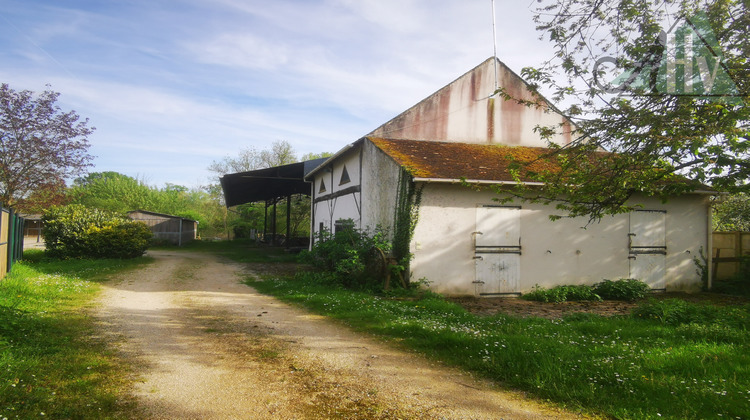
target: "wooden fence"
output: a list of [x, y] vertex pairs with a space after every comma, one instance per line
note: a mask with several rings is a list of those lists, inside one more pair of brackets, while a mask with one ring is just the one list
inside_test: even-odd
[[4, 278], [7, 272], [11, 270], [13, 263], [22, 257], [24, 236], [23, 235], [23, 228], [24, 220], [20, 217], [11, 209], [6, 209], [0, 205], [0, 279]]
[[739, 272], [741, 256], [750, 256], [750, 232], [713, 232], [713, 258], [712, 262], [713, 278], [716, 280], [725, 280], [730, 278]]

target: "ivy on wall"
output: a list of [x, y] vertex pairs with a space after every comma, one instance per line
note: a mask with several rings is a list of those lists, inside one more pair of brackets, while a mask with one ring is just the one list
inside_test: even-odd
[[[418, 219], [422, 193], [423, 185], [418, 185], [413, 181], [413, 177], [405, 168], [401, 168], [399, 176], [397, 198], [397, 204], [395, 209], [393, 242], [392, 251], [393, 255], [407, 274], [409, 271], [409, 265], [412, 255], [410, 251], [410, 244]], [[408, 274], [404, 278], [408, 282]]]

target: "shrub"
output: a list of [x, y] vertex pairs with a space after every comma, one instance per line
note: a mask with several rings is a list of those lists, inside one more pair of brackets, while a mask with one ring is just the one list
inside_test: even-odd
[[522, 295], [523, 299], [528, 300], [546, 302], [552, 302], [556, 303], [568, 301], [600, 301], [603, 299], [594, 292], [590, 286], [580, 285], [563, 285], [554, 287], [550, 289], [546, 289], [536, 286], [532, 292]]
[[387, 241], [385, 232], [379, 229], [372, 233], [354, 228], [353, 222], [349, 221], [344, 228], [335, 233], [325, 230], [319, 232], [312, 250], [301, 254], [301, 261], [308, 263], [332, 273], [340, 284], [349, 288], [373, 288], [382, 280], [381, 276], [384, 269], [383, 255], [388, 254], [391, 244]]
[[47, 255], [54, 258], [133, 258], [142, 255], [150, 244], [153, 236], [149, 228], [143, 223], [130, 220], [117, 214], [73, 204], [67, 206], [50, 208], [44, 215], [42, 219], [44, 224], [43, 233], [47, 250]]
[[635, 301], [643, 298], [650, 292], [650, 287], [645, 283], [636, 279], [621, 279], [614, 281], [605, 279], [601, 282], [594, 285], [593, 290], [596, 294], [607, 300], [614, 300]]

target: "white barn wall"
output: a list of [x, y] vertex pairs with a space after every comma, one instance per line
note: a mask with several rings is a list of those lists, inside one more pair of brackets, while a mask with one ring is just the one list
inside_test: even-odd
[[[553, 222], [547, 217], [554, 212], [554, 207], [538, 204], [518, 203], [521, 207], [521, 236], [520, 279], [519, 292], [527, 292], [535, 286], [550, 287], [563, 284], [592, 284], [605, 279], [629, 278], [628, 240], [629, 215], [625, 214], [607, 217], [599, 223], [589, 224], [585, 230], [586, 218], [564, 219]], [[430, 183], [424, 187], [419, 219], [411, 246], [415, 257], [411, 266], [414, 279], [426, 278], [436, 292], [454, 295], [479, 295], [482, 286], [474, 283], [474, 249], [472, 232], [476, 231], [476, 204], [499, 205], [491, 199], [497, 196], [491, 191], [477, 191], [457, 185]], [[641, 199], [645, 209], [666, 210], [667, 245], [666, 266], [667, 290], [695, 290], [701, 285], [692, 258], [699, 255], [701, 247], [706, 248], [708, 234], [706, 197], [698, 195], [677, 197], [665, 204], [653, 199]]]
[[[352, 219], [358, 227], [361, 223], [361, 191], [353, 192], [343, 195], [336, 196], [339, 192], [361, 185], [361, 169], [360, 148], [348, 150], [325, 169], [321, 170], [315, 174], [313, 187], [313, 216], [311, 233], [316, 234], [319, 230], [321, 222], [327, 230], [333, 231], [336, 220], [343, 219]], [[351, 182], [343, 184], [339, 183], [345, 166]], [[325, 182], [326, 192], [320, 192], [320, 182]]]
[[369, 141], [364, 141], [362, 145], [363, 151], [363, 171], [362, 194], [364, 198], [362, 212], [362, 228], [371, 230], [380, 227], [393, 234], [395, 210], [397, 203], [398, 186], [400, 169], [397, 163]]
[[[553, 111], [548, 107], [542, 108], [528, 107], [495, 95], [495, 59], [491, 58], [404, 112], [371, 132], [368, 136], [399, 139], [514, 145], [548, 147], [547, 143], [533, 130], [537, 126], [556, 126], [566, 124], [568, 132], [551, 139], [559, 144], [568, 144], [571, 140], [569, 124], [559, 113]], [[503, 63], [497, 60], [499, 86], [505, 88], [507, 93], [516, 98], [532, 101], [534, 98], [523, 80]]]

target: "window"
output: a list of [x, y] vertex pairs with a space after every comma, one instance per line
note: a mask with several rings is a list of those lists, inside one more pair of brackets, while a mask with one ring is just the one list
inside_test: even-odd
[[343, 185], [348, 183], [352, 181], [351, 180], [346, 167], [344, 164], [340, 180], [339, 185]]
[[327, 191], [324, 180], [322, 179], [321, 179], [318, 193], [323, 193]]
[[354, 229], [354, 221], [351, 219], [340, 219], [336, 221], [335, 220], [334, 229], [334, 233], [338, 233], [343, 231], [350, 230]]

